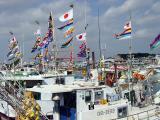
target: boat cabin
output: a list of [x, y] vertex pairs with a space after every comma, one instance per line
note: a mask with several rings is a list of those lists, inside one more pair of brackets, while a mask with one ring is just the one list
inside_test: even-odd
[[106, 86], [102, 86], [80, 85], [76, 84], [78, 85], [47, 85], [35, 86], [32, 88], [27, 89], [28, 92], [32, 92], [33, 95], [41, 107], [43, 113], [45, 113], [50, 119], [59, 120], [87, 120], [91, 119], [98, 120], [105, 120], [121, 118], [126, 117], [128, 114], [128, 103], [127, 99], [120, 99], [120, 96], [113, 90], [115, 89]]

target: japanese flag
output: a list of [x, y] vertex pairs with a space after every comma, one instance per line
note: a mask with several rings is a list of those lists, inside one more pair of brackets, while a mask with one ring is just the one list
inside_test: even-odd
[[61, 22], [65, 22], [71, 19], [73, 19], [73, 9], [68, 10], [70, 11], [64, 13], [63, 15], [59, 17], [59, 19]]
[[77, 40], [81, 41], [85, 41], [86, 39], [86, 33], [82, 33], [77, 35], [76, 36]]

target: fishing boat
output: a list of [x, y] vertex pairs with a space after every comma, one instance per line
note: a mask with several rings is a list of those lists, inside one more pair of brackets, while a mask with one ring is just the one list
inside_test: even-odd
[[[145, 119], [154, 120], [159, 119], [160, 110], [158, 105], [153, 105], [151, 101], [147, 102], [145, 101], [143, 81], [147, 79], [150, 72], [146, 75], [138, 75], [145, 77], [141, 80], [138, 80], [138, 84], [132, 84], [132, 77], [130, 65], [126, 65], [124, 70], [127, 74], [123, 77], [124, 76], [117, 77], [118, 72], [116, 68], [122, 69], [122, 67], [116, 67], [112, 66], [110, 69], [102, 68], [101, 60], [100, 63], [100, 67], [91, 69], [89, 59], [90, 61], [90, 51], [85, 41], [87, 24], [85, 28], [85, 32], [78, 35], [78, 39], [83, 41], [80, 47], [80, 51], [77, 55], [80, 57], [86, 58], [86, 64], [85, 77], [81, 77], [77, 79], [74, 74], [68, 74], [66, 70], [64, 73], [59, 73], [57, 70], [45, 72], [43, 71], [45, 67], [44, 60], [48, 54], [48, 49], [49, 40], [53, 41], [53, 19], [50, 13], [48, 32], [42, 41], [38, 41], [41, 39], [40, 34], [39, 28], [36, 33], [37, 37], [35, 45], [32, 49], [32, 52], [38, 51], [39, 52], [35, 57], [41, 65], [42, 68], [39, 73], [32, 68], [29, 70], [23, 68], [23, 69], [11, 72], [2, 71], [0, 75], [2, 82], [0, 85], [0, 97], [1, 99], [0, 104], [1, 120], [5, 115], [5, 118], [12, 119], [17, 119], [22, 120], [26, 118], [29, 119], [39, 120], [41, 116], [45, 116], [40, 119], [49, 120], [47, 119], [56, 120], [87, 120], [91, 119], [96, 120], [113, 120], [117, 119], [128, 120], [128, 119], [133, 120]], [[68, 23], [58, 29], [63, 29], [67, 26], [64, 35], [67, 40], [64, 44], [61, 45], [61, 48], [65, 48], [72, 42], [73, 38], [73, 34], [74, 29], [73, 24], [73, 4], [72, 9], [60, 17], [60, 21]], [[121, 38], [125, 34], [116, 34], [117, 39]], [[71, 63], [73, 63], [72, 58], [72, 50], [71, 53]], [[119, 82], [120, 79], [124, 79], [123, 82]], [[142, 77], [137, 77], [138, 73], [135, 77], [135, 79]], [[130, 26], [130, 21], [126, 27]], [[45, 50], [44, 54], [41, 49]], [[20, 82], [24, 82], [23, 86]], [[37, 22], [38, 26], [40, 24]], [[98, 23], [99, 30], [100, 27]], [[100, 59], [102, 55], [100, 54]], [[98, 20], [99, 23], [99, 17]]]

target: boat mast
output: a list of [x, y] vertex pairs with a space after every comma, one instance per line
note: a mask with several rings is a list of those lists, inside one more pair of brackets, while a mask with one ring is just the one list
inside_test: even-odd
[[101, 39], [100, 34], [101, 30], [100, 29], [99, 16], [99, 6], [98, 9], [98, 33], [99, 39], [98, 37], [99, 43], [99, 57], [101, 61], [102, 56], [101, 45]]
[[[99, 50], [99, 62], [100, 68], [100, 72], [99, 76], [100, 74], [100, 79], [99, 79], [102, 83], [102, 74], [103, 76], [102, 69], [102, 62], [101, 64], [102, 60], [102, 56], [101, 45], [101, 36], [100, 38], [101, 32], [100, 25], [99, 12], [99, 6], [98, 9], [98, 35], [99, 39], [98, 37]], [[102, 84], [105, 84], [104, 80]]]
[[24, 33], [22, 33], [22, 46], [20, 48], [21, 54], [22, 52], [21, 63], [21, 67], [23, 67], [24, 58], [23, 60], [24, 54]]
[[[58, 49], [56, 43], [56, 38], [54, 26], [54, 22], [53, 18], [54, 20], [52, 13], [52, 9], [50, 12], [50, 16], [52, 17], [52, 22], [53, 28], [52, 26], [53, 35], [52, 33], [53, 40], [53, 44], [51, 50], [51, 52], [54, 52], [52, 53], [53, 55], [52, 65], [55, 65], [54, 66], [54, 71], [57, 71], [56, 58], [57, 60]], [[49, 27], [49, 22], [48, 25]], [[54, 63], [55, 64], [53, 64], [53, 63]]]
[[[74, 52], [74, 48], [72, 44], [71, 48], [70, 57], [70, 62], [69, 69], [73, 70], [73, 65], [74, 63], [73, 58], [74, 54], [73, 56]], [[74, 6], [72, 3], [70, 6], [73, 10]], [[73, 34], [73, 36], [74, 36], [74, 35]], [[70, 67], [70, 65], [71, 65], [71, 66]]]

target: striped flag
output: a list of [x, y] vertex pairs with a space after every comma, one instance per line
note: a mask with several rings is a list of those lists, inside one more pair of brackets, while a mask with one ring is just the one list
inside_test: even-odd
[[153, 49], [159, 47], [160, 43], [160, 34], [151, 42], [150, 47], [150, 49]]
[[131, 21], [130, 21], [126, 23], [124, 27], [124, 31], [123, 32], [119, 34], [115, 34], [114, 36], [115, 38], [120, 40], [125, 39], [131, 38], [132, 27], [131, 26]]
[[72, 34], [74, 31], [75, 30], [74, 27], [71, 27], [71, 28], [66, 31], [65, 30], [64, 37], [65, 38]]
[[71, 38], [67, 40], [64, 44], [61, 45], [61, 48], [65, 48], [65, 47], [69, 46], [69, 45], [73, 39], [73, 37], [71, 37]]
[[60, 30], [64, 30], [65, 28], [73, 25], [73, 19], [70, 20], [64, 25], [58, 28]]

